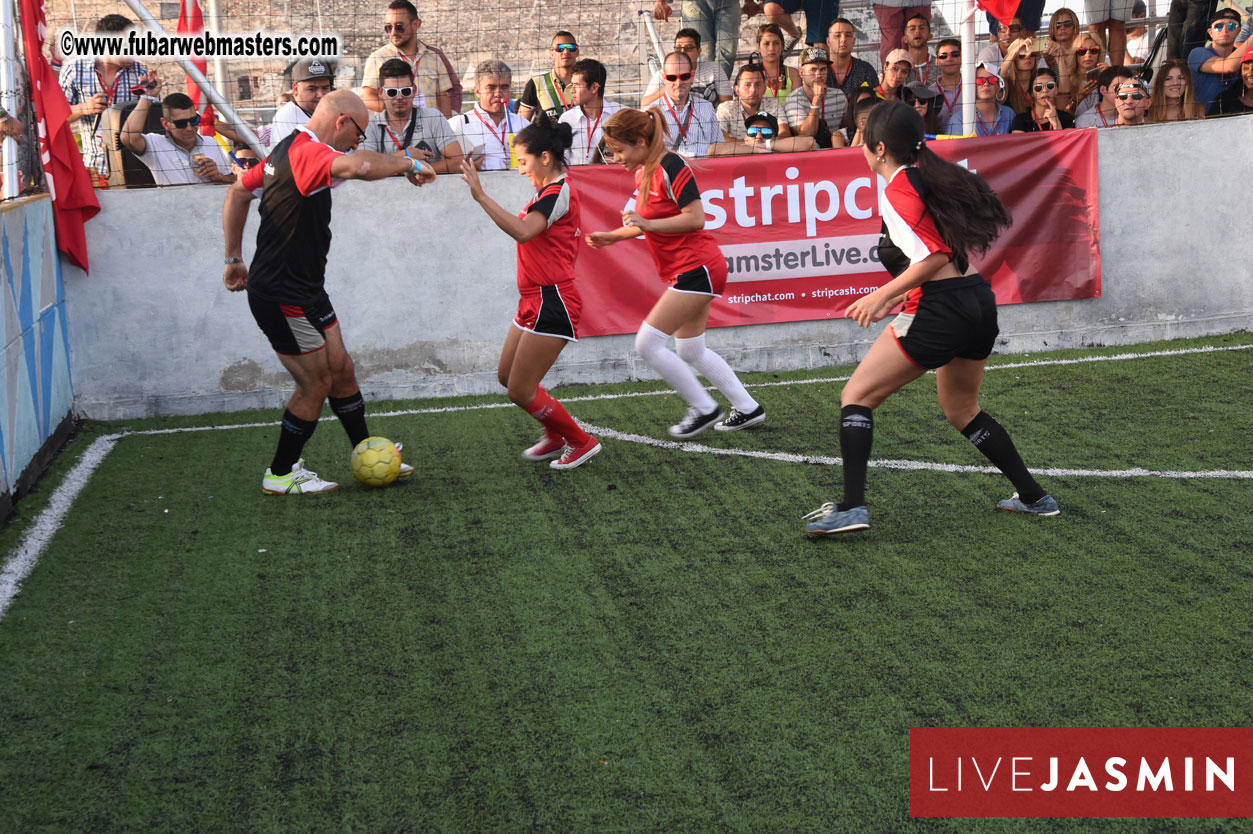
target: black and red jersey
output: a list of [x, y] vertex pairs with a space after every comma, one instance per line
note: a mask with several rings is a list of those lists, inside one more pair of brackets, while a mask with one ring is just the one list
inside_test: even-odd
[[[880, 209], [883, 225], [879, 249], [879, 257], [884, 266], [895, 279], [910, 266], [935, 253], [944, 253], [956, 262], [960, 271], [965, 272], [969, 263], [964, 252], [956, 252], [946, 243], [938, 226], [926, 203], [926, 186], [917, 167], [900, 167], [891, 177], [881, 196]], [[922, 295], [922, 287], [916, 287], [906, 296], [905, 313], [914, 312]]]
[[547, 225], [544, 232], [517, 246], [517, 278], [519, 290], [525, 291], [544, 286], [566, 283], [574, 280], [574, 266], [580, 247], [580, 213], [578, 196], [566, 178], [543, 186], [518, 216], [523, 219], [531, 212], [539, 212], [547, 218]]
[[[636, 172], [636, 212], [645, 220], [662, 219], [677, 216], [683, 207], [701, 198], [692, 170], [682, 156], [666, 151], [655, 170], [648, 190], [647, 205], [640, 206], [640, 193], [643, 169]], [[644, 236], [663, 280], [671, 280], [676, 276], [723, 258], [715, 238], [703, 229], [698, 231], [676, 234], [645, 232]]]
[[249, 268], [248, 291], [262, 299], [299, 305], [319, 298], [324, 292], [325, 266], [331, 238], [331, 188], [339, 184], [330, 174], [332, 162], [342, 153], [321, 142], [306, 128], [300, 127], [276, 146], [262, 163], [246, 171], [240, 181], [249, 190], [263, 189], [259, 205], [260, 220], [256, 251]]

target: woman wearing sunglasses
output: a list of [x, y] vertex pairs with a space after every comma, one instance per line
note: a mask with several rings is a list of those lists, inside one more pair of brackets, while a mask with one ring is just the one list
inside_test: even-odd
[[[1000, 102], [1004, 95], [999, 76], [989, 69], [987, 65], [979, 65], [976, 70], [975, 117], [974, 132], [976, 136], [1004, 135], [1009, 133], [1015, 114], [1012, 109]], [[969, 133], [968, 127], [963, 123], [961, 110], [956, 110], [950, 120], [946, 132], [952, 135], [965, 135]]]
[[998, 509], [1041, 515], [1057, 515], [1058, 505], [1031, 476], [1005, 428], [980, 408], [979, 395], [984, 368], [998, 336], [996, 301], [989, 284], [969, 263], [969, 254], [984, 253], [1013, 219], [994, 192], [974, 173], [939, 158], [926, 146], [922, 118], [904, 102], [883, 102], [872, 111], [866, 126], [863, 152], [870, 170], [888, 182], [879, 197], [884, 229], [879, 245], [880, 260], [892, 277], [883, 287], [854, 301], [846, 315], [863, 328], [883, 319], [894, 306], [904, 301], [904, 310], [881, 332], [842, 390], [839, 438], [843, 467], [844, 497], [809, 514], [805, 532], [816, 535], [847, 533], [870, 528], [864, 487], [872, 443], [874, 410], [896, 391], [934, 369], [938, 398], [947, 420], [977, 447], [1013, 484], [1018, 492], [997, 504]]
[[1000, 68], [1000, 74], [1006, 90], [1005, 101], [1016, 113], [1024, 112], [1030, 108], [1033, 102], [1031, 91], [1030, 79], [1037, 68], [1046, 65], [1044, 61], [1031, 51], [1031, 41], [1027, 38], [1020, 38], [1012, 43]]
[[[668, 430], [671, 437], [682, 439], [695, 437], [717, 423], [718, 430], [735, 431], [763, 422], [765, 409], [750, 396], [730, 366], [704, 343], [711, 300], [721, 294], [727, 278], [726, 261], [714, 237], [705, 230], [705, 212], [693, 172], [682, 156], [666, 150], [666, 122], [660, 110], [654, 107], [647, 112], [627, 108], [614, 114], [604, 126], [605, 140], [618, 163], [635, 174], [635, 205], [622, 212], [623, 227], [587, 235], [587, 244], [597, 249], [643, 235], [663, 281], [672, 284], [655, 303], [636, 335], [636, 348], [644, 361], [678, 392], [689, 405], [685, 418]], [[731, 401], [732, 411], [722, 423], [723, 411], [696, 378], [699, 372]], [[676, 352], [667, 348], [671, 335], [676, 339]]]
[[1146, 117], [1147, 123], [1158, 123], [1201, 119], [1205, 118], [1204, 109], [1196, 98], [1191, 73], [1184, 59], [1169, 59], [1162, 64], [1155, 77], [1152, 102]]
[[1051, 15], [1048, 33], [1048, 42], [1043, 54], [1049, 58], [1056, 60], [1059, 64], [1058, 72], [1067, 72], [1075, 59], [1073, 54], [1075, 38], [1080, 34], [1077, 14], [1068, 8], [1063, 7], [1056, 10]]
[[467, 183], [472, 197], [499, 228], [517, 241], [517, 280], [520, 296], [518, 309], [502, 348], [497, 375], [510, 400], [540, 423], [545, 430], [541, 440], [521, 453], [526, 460], [541, 461], [561, 455], [549, 465], [555, 469], [572, 469], [585, 463], [602, 449], [598, 441], [579, 427], [562, 405], [539, 384], [568, 342], [576, 341], [581, 302], [574, 280], [574, 265], [579, 245], [579, 197], [565, 176], [565, 151], [572, 146], [573, 136], [570, 125], [555, 123], [539, 110], [536, 121], [520, 130], [513, 139], [520, 174], [527, 177], [538, 192], [517, 216], [501, 206], [485, 193], [477, 170], [469, 160], [462, 159], [461, 178]]
[[1099, 105], [1100, 99], [1098, 88], [1098, 76], [1109, 66], [1101, 59], [1105, 47], [1099, 37], [1093, 33], [1085, 33], [1074, 39], [1074, 51], [1075, 61], [1068, 75], [1059, 73], [1059, 84], [1057, 100], [1058, 108], [1075, 116], [1080, 115]]
[[1033, 75], [1031, 83], [1033, 106], [1028, 110], [1017, 115], [1011, 125], [1011, 133], [1020, 133], [1068, 129], [1076, 127], [1074, 117], [1067, 112], [1058, 110], [1056, 106], [1057, 88], [1057, 80], [1052, 68], [1038, 68]]

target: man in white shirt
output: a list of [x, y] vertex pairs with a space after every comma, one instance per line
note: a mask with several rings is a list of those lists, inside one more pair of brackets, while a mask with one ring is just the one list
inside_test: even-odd
[[517, 166], [511, 145], [513, 136], [529, 123], [527, 119], [510, 112], [507, 105], [511, 97], [512, 69], [501, 60], [490, 59], [479, 63], [475, 71], [475, 93], [478, 100], [472, 111], [451, 117], [449, 123], [464, 152], [472, 157], [476, 169], [485, 170], [501, 170]]
[[198, 133], [199, 119], [194, 103], [184, 93], [174, 93], [164, 98], [162, 124], [166, 134], [142, 133], [153, 98], [141, 96], [120, 131], [120, 141], [152, 172], [155, 182], [161, 186], [207, 183], [232, 184], [236, 179], [225, 156], [217, 142]]
[[[715, 106], [731, 100], [732, 90], [728, 77], [720, 65], [712, 61], [700, 60], [701, 46], [701, 37], [693, 28], [684, 28], [675, 33], [674, 50], [687, 56], [695, 68], [691, 86], [693, 95], [706, 100]], [[663, 88], [663, 73], [655, 73], [641, 99], [641, 108], [646, 108], [660, 99]]]
[[330, 64], [318, 58], [309, 58], [298, 61], [292, 69], [293, 100], [277, 110], [271, 124], [269, 151], [297, 128], [306, 124], [321, 98], [333, 90], [334, 71]]
[[743, 141], [747, 137], [745, 119], [762, 111], [769, 114], [776, 120], [777, 138], [787, 137], [791, 135], [782, 107], [776, 98], [765, 96], [766, 86], [764, 70], [760, 64], [746, 64], [738, 70], [734, 89], [738, 99], [719, 105], [717, 112], [718, 123], [727, 142]]
[[666, 124], [667, 148], [681, 155], [691, 157], [705, 156], [710, 145], [724, 140], [713, 105], [705, 99], [692, 95], [693, 62], [685, 52], [673, 52], [665, 57], [662, 74], [665, 84], [658, 104]]
[[581, 59], [574, 64], [569, 89], [569, 101], [572, 107], [560, 117], [559, 122], [571, 125], [574, 141], [565, 156], [566, 165], [579, 165], [605, 162], [600, 153], [604, 121], [615, 112], [621, 109], [621, 104], [604, 100], [604, 88], [607, 78], [606, 68], [598, 61], [591, 59]]

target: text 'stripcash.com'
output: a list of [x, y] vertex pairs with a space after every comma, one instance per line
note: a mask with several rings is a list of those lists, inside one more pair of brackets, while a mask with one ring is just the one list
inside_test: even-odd
[[1048, 728], [912, 728], [910, 732], [910, 791], [911, 817], [1253, 817], [1253, 728], [1046, 727]]
[[61, 52], [66, 59], [111, 57], [135, 59], [170, 58], [317, 57], [335, 58], [340, 55], [339, 37], [334, 35], [302, 36], [268, 33], [260, 30], [244, 34], [214, 34], [208, 31], [197, 35], [181, 35], [159, 34], [142, 29], [131, 29], [118, 33], [81, 34], [64, 28], [57, 37]]

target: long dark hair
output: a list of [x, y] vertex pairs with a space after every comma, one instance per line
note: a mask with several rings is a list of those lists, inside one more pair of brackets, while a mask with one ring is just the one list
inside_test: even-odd
[[954, 251], [985, 252], [999, 235], [1001, 229], [1012, 225], [1012, 217], [998, 197], [978, 175], [940, 158], [925, 145], [923, 119], [913, 107], [901, 101], [883, 101], [872, 109], [865, 128], [865, 145], [872, 150], [882, 142], [886, 154], [902, 165], [916, 164], [926, 187], [925, 202], [946, 244]]
[[513, 144], [524, 149], [526, 153], [539, 157], [545, 151], [550, 152], [559, 170], [565, 168], [565, 150], [571, 148], [573, 140], [571, 125], [553, 121], [543, 111], [539, 111], [535, 119], [515, 135]]

